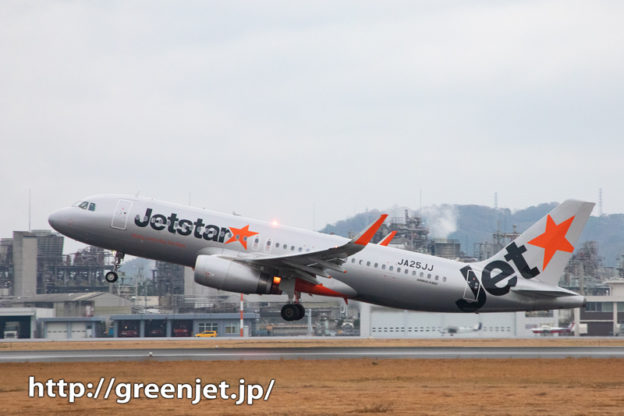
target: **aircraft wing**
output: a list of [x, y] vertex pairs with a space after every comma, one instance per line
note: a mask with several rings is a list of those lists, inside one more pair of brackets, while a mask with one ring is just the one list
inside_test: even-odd
[[326, 270], [331, 270], [335, 272], [342, 273], [346, 272], [341, 266], [344, 262], [346, 258], [364, 249], [387, 218], [387, 214], [382, 214], [377, 220], [366, 229], [345, 244], [326, 249], [309, 252], [278, 256], [251, 257], [239, 258], [241, 257], [232, 258], [232, 260], [237, 261], [259, 267], [269, 267], [277, 269], [286, 277], [292, 276], [301, 278], [312, 283], [319, 283], [315, 280], [316, 275], [327, 277], [332, 277]]

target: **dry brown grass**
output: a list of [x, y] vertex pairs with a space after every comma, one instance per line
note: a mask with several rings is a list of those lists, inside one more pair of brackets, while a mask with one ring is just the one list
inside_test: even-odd
[[[190, 414], [251, 415], [395, 415], [425, 414], [430, 415], [476, 415], [489, 414], [512, 415], [615, 415], [624, 413], [624, 360], [615, 359], [505, 360], [491, 359], [463, 360], [387, 360], [353, 359], [347, 360], [212, 361], [89, 363], [28, 363], [0, 365], [0, 402], [4, 415], [82, 414], [97, 415], [123, 414], [176, 415]], [[268, 402], [258, 402], [252, 406], [237, 407], [230, 401], [203, 401], [194, 407], [185, 400], [150, 400], [143, 398], [124, 405], [116, 404], [114, 400], [80, 399], [76, 404], [69, 404], [63, 399], [31, 399], [27, 397], [28, 375], [34, 375], [39, 380], [64, 378], [69, 381], [97, 382], [100, 377], [115, 377], [119, 381], [193, 383], [197, 376], [208, 382], [217, 382], [223, 379], [234, 385], [243, 377], [249, 382], [267, 384], [270, 378], [276, 378], [275, 388]]]
[[258, 348], [297, 347], [334, 347], [338, 346], [385, 347], [399, 347], [403, 346], [426, 347], [441, 347], [445, 346], [466, 347], [531, 347], [564, 346], [624, 346], [624, 339], [616, 338], [552, 337], [517, 339], [461, 339], [455, 338], [431, 339], [388, 339], [342, 338], [338, 337], [326, 339], [262, 339], [248, 338], [244, 339], [232, 338], [174, 339], [163, 340], [141, 339], [119, 339], [107, 341], [70, 341], [14, 342], [0, 342], [0, 351], [68, 350], [87, 349], [133, 349], [148, 348], [153, 349], [176, 348], [235, 348], [239, 347]]

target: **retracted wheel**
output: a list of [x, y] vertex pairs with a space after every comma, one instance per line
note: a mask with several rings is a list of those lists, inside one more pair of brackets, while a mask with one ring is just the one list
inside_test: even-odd
[[114, 271], [110, 271], [105, 274], [105, 280], [110, 283], [112, 283], [116, 282], [118, 278], [118, 274]]

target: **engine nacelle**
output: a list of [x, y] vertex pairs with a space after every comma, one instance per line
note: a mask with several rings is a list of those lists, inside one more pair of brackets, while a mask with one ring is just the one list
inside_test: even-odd
[[194, 281], [202, 285], [222, 290], [241, 293], [267, 294], [274, 293], [280, 293], [273, 284], [273, 276], [269, 274], [264, 273], [240, 263], [222, 258], [215, 255], [199, 255], [196, 261], [194, 273]]

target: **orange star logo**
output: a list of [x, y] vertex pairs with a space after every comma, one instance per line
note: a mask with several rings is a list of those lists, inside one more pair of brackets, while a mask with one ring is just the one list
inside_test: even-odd
[[247, 247], [247, 238], [252, 236], [258, 234], [258, 233], [249, 230], [249, 224], [242, 228], [238, 228], [230, 227], [230, 229], [233, 234], [231, 238], [224, 243], [228, 244], [235, 241], [239, 241], [246, 251]]
[[544, 248], [544, 255], [543, 270], [546, 268], [549, 262], [557, 251], [573, 252], [574, 248], [570, 242], [566, 238], [567, 232], [575, 217], [573, 216], [570, 218], [559, 224], [555, 224], [554, 220], [548, 214], [545, 232], [527, 243], [529, 244]]

